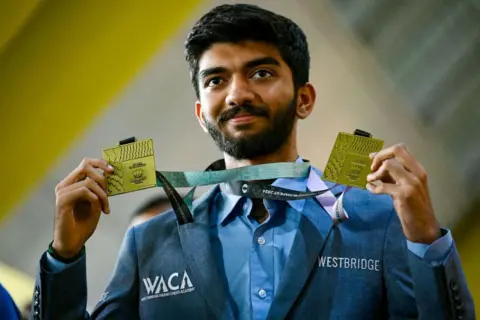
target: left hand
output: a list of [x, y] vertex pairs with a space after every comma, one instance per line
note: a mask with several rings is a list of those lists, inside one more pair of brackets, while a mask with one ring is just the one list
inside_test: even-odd
[[367, 189], [373, 193], [378, 194], [388, 194], [392, 196], [394, 206], [402, 225], [403, 231], [407, 239], [413, 242], [420, 243], [431, 244], [441, 236], [440, 227], [438, 222], [435, 218], [427, 184], [427, 175], [424, 169], [415, 159], [403, 144], [398, 144], [370, 156], [373, 160], [371, 167], [372, 173], [367, 176]]

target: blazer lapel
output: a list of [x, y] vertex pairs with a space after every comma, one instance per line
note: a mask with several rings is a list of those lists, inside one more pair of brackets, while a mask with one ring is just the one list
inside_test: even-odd
[[207, 303], [214, 312], [217, 319], [233, 319], [233, 314], [229, 299], [229, 295], [225, 280], [221, 277], [211, 249], [209, 219], [209, 214], [210, 200], [217, 191], [218, 186], [208, 192], [194, 203], [193, 208], [194, 222], [178, 226], [179, 233], [182, 249], [189, 267], [196, 282], [194, 285], [196, 290], [200, 291]]
[[333, 225], [333, 222], [329, 215], [313, 200], [308, 200], [305, 205], [304, 211], [300, 220], [298, 229], [282, 276], [273, 301], [268, 314], [267, 319], [284, 319], [304, 287], [313, 268], [316, 266], [317, 260], [322, 251], [327, 238]]

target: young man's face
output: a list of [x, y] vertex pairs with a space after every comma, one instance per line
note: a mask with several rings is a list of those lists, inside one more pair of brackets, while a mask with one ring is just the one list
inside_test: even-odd
[[297, 108], [297, 95], [294, 89], [292, 74], [290, 69], [274, 46], [260, 42], [247, 41], [240, 43], [221, 43], [215, 44], [204, 52], [199, 62], [198, 82], [200, 97], [196, 104], [196, 114], [203, 128], [208, 131], [220, 149], [226, 153], [237, 159], [248, 159], [272, 153], [279, 149], [288, 139], [296, 122]]

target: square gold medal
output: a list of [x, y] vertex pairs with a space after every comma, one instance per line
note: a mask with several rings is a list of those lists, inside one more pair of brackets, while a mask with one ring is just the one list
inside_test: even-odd
[[328, 181], [348, 186], [365, 189], [367, 182], [366, 176], [371, 172], [372, 161], [368, 154], [382, 150], [384, 143], [383, 141], [375, 138], [352, 134], [340, 132], [337, 137], [321, 179]]
[[156, 186], [156, 174], [154, 153], [153, 140], [149, 139], [147, 140], [137, 141], [102, 150], [102, 158], [108, 162], [115, 170], [114, 173], [107, 176], [107, 195], [110, 196], [131, 192]]

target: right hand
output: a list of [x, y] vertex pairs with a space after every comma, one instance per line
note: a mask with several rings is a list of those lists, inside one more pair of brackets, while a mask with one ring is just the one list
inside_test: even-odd
[[55, 190], [56, 196], [56, 209], [55, 216], [53, 248], [58, 255], [65, 258], [71, 258], [80, 252], [86, 242], [94, 232], [98, 224], [101, 212], [108, 214], [110, 213], [108, 197], [106, 193], [106, 179], [105, 174], [100, 173], [95, 169], [100, 169], [107, 173], [113, 173], [114, 169], [108, 165], [105, 160], [85, 158], [76, 169], [71, 172], [68, 176], [57, 185]]

